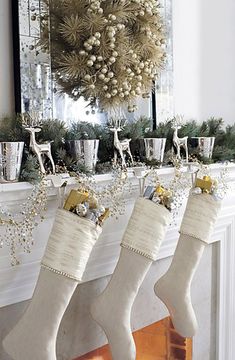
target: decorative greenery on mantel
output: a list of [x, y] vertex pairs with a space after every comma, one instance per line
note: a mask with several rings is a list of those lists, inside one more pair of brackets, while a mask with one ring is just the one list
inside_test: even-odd
[[[86, 170], [82, 164], [76, 163], [65, 153], [65, 140], [94, 139], [100, 139], [97, 169], [97, 173], [103, 173], [111, 170], [111, 162], [113, 155], [113, 135], [106, 125], [93, 125], [87, 122], [78, 123], [74, 123], [68, 128], [65, 123], [57, 119], [48, 119], [42, 122], [41, 131], [37, 136], [37, 141], [41, 143], [52, 140], [52, 153], [57, 165], [57, 169], [63, 170], [63, 166], [72, 171], [84, 172]], [[218, 162], [228, 160], [233, 161], [235, 158], [235, 124], [224, 127], [223, 120], [212, 117], [200, 124], [194, 120], [186, 122], [179, 131], [179, 137], [188, 136], [189, 140], [189, 153], [204, 162], [209, 163]], [[132, 151], [136, 162], [144, 161], [144, 157], [139, 156], [140, 151], [136, 153], [136, 149], [144, 149], [143, 138], [166, 138], [165, 162], [169, 164], [169, 156], [172, 146], [172, 138], [173, 132], [170, 120], [159, 124], [156, 130], [151, 131], [151, 119], [141, 116], [138, 120], [127, 122], [123, 131], [119, 133], [120, 139], [127, 138], [131, 138]], [[13, 141], [25, 141], [25, 147], [21, 175], [21, 180], [35, 182], [38, 178], [38, 165], [36, 157], [29, 152], [29, 134], [25, 131], [19, 114], [14, 116], [5, 116], [0, 121], [0, 142]], [[193, 137], [203, 137], [205, 136], [211, 136], [215, 137], [215, 144], [212, 159], [202, 159], [190, 145], [190, 139]]]
[[84, 140], [101, 139], [103, 130], [103, 126], [96, 124], [94, 125], [90, 123], [86, 122], [73, 122], [67, 131], [65, 135], [65, 140]]
[[29, 140], [29, 133], [27, 133], [24, 129], [22, 125], [22, 120], [20, 115], [16, 114], [17, 115], [9, 116], [5, 116], [0, 119], [0, 142], [21, 142], [19, 141], [28, 142]]

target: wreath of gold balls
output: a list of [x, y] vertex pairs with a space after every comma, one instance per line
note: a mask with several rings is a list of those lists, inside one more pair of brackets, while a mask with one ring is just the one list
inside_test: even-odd
[[[164, 28], [160, 14], [160, 4], [158, 0], [48, 0], [50, 15], [50, 35], [52, 59], [52, 69], [58, 85], [58, 91], [66, 93], [75, 100], [82, 96], [94, 107], [98, 105], [101, 109], [108, 110], [125, 107], [131, 112], [136, 109], [135, 98], [140, 96], [148, 98], [154, 81], [163, 65], [166, 58]], [[44, 26], [44, 35], [48, 37], [48, 30]]]

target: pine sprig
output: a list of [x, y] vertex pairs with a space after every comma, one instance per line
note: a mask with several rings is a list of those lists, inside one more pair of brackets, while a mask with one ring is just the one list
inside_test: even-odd
[[9, 116], [4, 116], [4, 117], [0, 119], [0, 141], [3, 142], [14, 141], [12, 142], [23, 141], [25, 142], [28, 141], [29, 137], [28, 133], [25, 130], [22, 125], [22, 118], [20, 114], [15, 114], [17, 115]]
[[68, 140], [85, 140], [100, 139], [102, 135], [103, 130], [101, 126], [97, 124], [95, 125], [92, 124], [87, 122], [83, 122], [77, 123], [78, 122], [73, 122], [70, 127], [68, 131], [66, 133], [65, 139]]
[[40, 180], [40, 172], [38, 160], [36, 156], [31, 154], [28, 152], [26, 152], [24, 158], [22, 165], [20, 179], [22, 181], [26, 181], [34, 184], [39, 182]]

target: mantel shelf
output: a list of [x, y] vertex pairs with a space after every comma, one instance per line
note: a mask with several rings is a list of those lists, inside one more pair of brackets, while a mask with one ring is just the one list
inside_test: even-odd
[[[13, 183], [0, 183], [0, 193], [3, 192], [7, 193], [11, 192], [24, 191], [31, 190], [33, 186], [31, 183], [25, 182], [15, 182]], [[94, 180], [101, 185], [107, 183], [113, 179], [111, 172], [106, 174], [99, 174], [93, 176]], [[174, 171], [174, 168], [170, 166], [166, 166], [158, 169], [158, 173], [163, 179], [173, 175]], [[224, 164], [217, 163], [209, 165], [209, 168], [212, 174], [216, 175], [224, 168]], [[66, 180], [69, 186], [73, 186], [76, 185], [76, 179], [72, 177], [65, 173], [59, 175], [62, 179]], [[235, 164], [231, 163], [228, 165], [229, 173], [228, 178], [228, 182], [235, 180]], [[134, 175], [133, 168], [128, 168], [128, 177], [130, 181], [137, 184], [138, 182]], [[48, 188], [53, 189], [54, 187], [52, 182], [48, 176], [47, 184]], [[0, 196], [0, 203], [1, 201], [1, 194]], [[185, 169], [186, 172], [186, 166]]]

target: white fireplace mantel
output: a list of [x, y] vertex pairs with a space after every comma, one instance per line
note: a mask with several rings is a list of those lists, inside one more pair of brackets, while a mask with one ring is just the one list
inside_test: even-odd
[[[235, 258], [235, 165], [229, 165], [229, 175], [227, 180], [230, 188], [228, 193], [223, 202], [223, 206], [211, 242], [218, 242], [219, 249], [217, 273], [218, 277], [217, 312], [217, 355], [216, 360], [233, 360], [235, 352]], [[31, 298], [39, 272], [40, 263], [53, 222], [57, 205], [57, 190], [49, 186], [48, 209], [45, 221], [38, 227], [35, 233], [35, 244], [30, 254], [20, 254], [21, 264], [15, 267], [10, 266], [9, 251], [7, 247], [0, 249], [0, 307], [16, 303]], [[129, 218], [135, 200], [138, 195], [138, 184], [136, 179], [131, 176], [130, 180], [133, 184], [135, 189], [130, 195], [127, 200], [125, 215], [117, 219], [111, 218], [106, 221], [103, 232], [92, 253], [84, 277], [84, 282], [112, 274], [117, 261], [120, 249], [119, 244]], [[27, 197], [32, 186], [27, 183], [17, 183], [13, 184], [0, 184], [0, 203], [12, 205], [24, 201]], [[173, 255], [178, 240], [178, 225], [184, 210], [183, 206], [175, 225], [171, 226], [168, 231], [159, 253], [159, 260]], [[163, 168], [158, 172], [161, 178], [170, 176], [174, 171], [170, 168]], [[212, 177], [221, 171], [222, 165], [210, 165]], [[108, 175], [99, 175], [96, 179], [102, 183], [107, 183], [112, 178]], [[74, 186], [71, 179], [69, 186]]]

